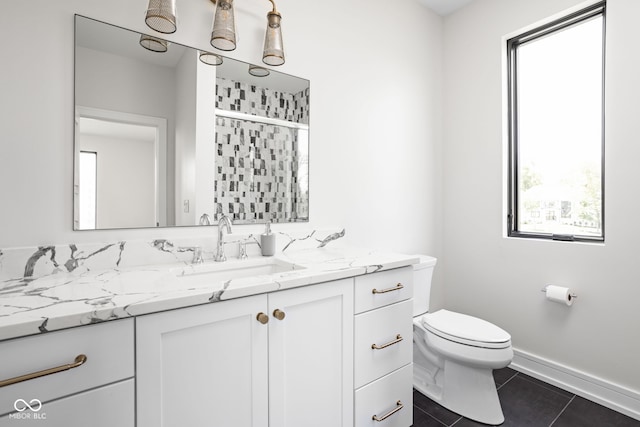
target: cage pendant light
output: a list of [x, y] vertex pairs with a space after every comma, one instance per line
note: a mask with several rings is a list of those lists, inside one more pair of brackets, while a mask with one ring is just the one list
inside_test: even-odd
[[140, 40], [139, 42], [141, 46], [150, 51], [155, 52], [164, 53], [162, 52], [167, 52], [168, 48], [168, 44], [166, 40], [163, 40], [149, 35], [141, 34]]
[[199, 60], [203, 63], [209, 65], [217, 66], [222, 64], [223, 62], [223, 58], [219, 55], [217, 55], [213, 53], [204, 51], [200, 51], [199, 56]]
[[213, 47], [225, 51], [233, 51], [236, 47], [236, 33], [234, 12], [233, 5], [233, 0], [218, 0], [216, 3], [213, 25], [210, 42]]
[[176, 19], [176, 5], [175, 0], [149, 0], [148, 8], [146, 14], [145, 23], [152, 29], [159, 32], [167, 34], [173, 33], [177, 30]]
[[248, 73], [253, 76], [258, 77], [265, 77], [269, 75], [270, 75], [270, 71], [268, 69], [255, 65], [249, 65]]
[[281, 14], [276, 10], [276, 6], [273, 0], [269, 0], [273, 5], [273, 10], [268, 13], [267, 16], [268, 23], [265, 35], [265, 39], [263, 53], [263, 62], [268, 65], [277, 66], [284, 64], [285, 61], [283, 43], [281, 29]]

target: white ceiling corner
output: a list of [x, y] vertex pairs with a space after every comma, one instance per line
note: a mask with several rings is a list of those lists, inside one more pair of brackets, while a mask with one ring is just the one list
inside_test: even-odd
[[474, 1], [475, 0], [417, 0], [422, 4], [441, 16], [446, 16]]

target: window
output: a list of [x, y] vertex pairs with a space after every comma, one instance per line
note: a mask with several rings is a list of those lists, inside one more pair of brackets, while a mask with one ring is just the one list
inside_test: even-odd
[[80, 181], [79, 192], [79, 230], [92, 229], [96, 229], [96, 214], [97, 192], [97, 152], [81, 151], [79, 157], [79, 177]]
[[582, 241], [604, 241], [604, 66], [605, 2], [601, 2], [581, 11], [507, 40], [508, 69], [509, 173], [508, 236], [524, 237]]

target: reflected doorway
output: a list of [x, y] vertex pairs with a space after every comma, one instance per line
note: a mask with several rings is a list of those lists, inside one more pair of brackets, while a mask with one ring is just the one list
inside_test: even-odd
[[166, 204], [161, 189], [167, 183], [160, 183], [159, 178], [161, 135], [166, 133], [166, 120], [94, 109], [80, 109], [76, 119], [76, 160], [77, 164], [74, 225], [79, 230], [113, 228], [157, 227], [163, 225], [164, 215], [161, 205]]

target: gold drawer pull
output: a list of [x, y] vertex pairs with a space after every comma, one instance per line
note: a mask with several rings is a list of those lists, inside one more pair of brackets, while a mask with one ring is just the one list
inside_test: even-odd
[[275, 309], [273, 313], [273, 315], [276, 319], [281, 320], [285, 319], [286, 313], [279, 309]]
[[8, 386], [14, 384], [56, 373], [79, 367], [87, 361], [87, 356], [83, 354], [79, 354], [75, 359], [73, 363], [59, 366], [20, 376], [0, 381], [0, 387]]
[[390, 292], [394, 291], [398, 291], [404, 288], [404, 286], [400, 283], [399, 283], [394, 287], [381, 290], [373, 289], [372, 288], [372, 293], [375, 294], [381, 294]]
[[396, 339], [388, 343], [379, 346], [376, 344], [375, 343], [371, 345], [371, 348], [375, 350], [383, 349], [390, 346], [398, 343], [404, 340], [403, 339], [403, 338], [399, 333], [396, 337]]
[[398, 400], [396, 404], [398, 406], [386, 414], [379, 418], [378, 418], [377, 414], [372, 416], [372, 420], [379, 422], [383, 421], [387, 418], [399, 411], [404, 407], [400, 400]]

